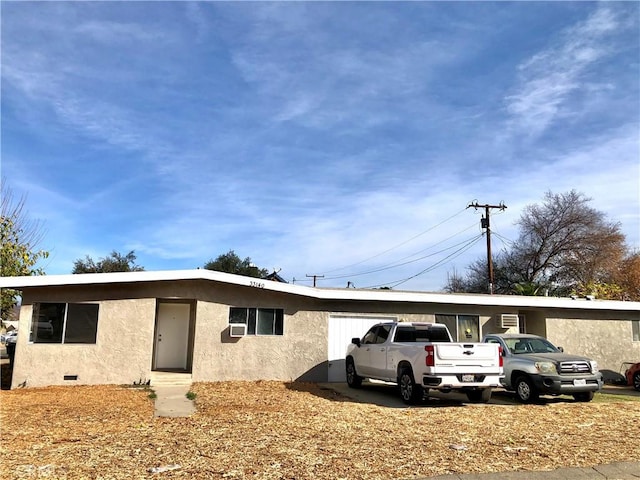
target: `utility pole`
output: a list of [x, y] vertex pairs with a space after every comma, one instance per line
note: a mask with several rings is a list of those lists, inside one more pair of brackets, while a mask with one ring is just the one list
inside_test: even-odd
[[473, 202], [475, 203], [469, 204], [467, 208], [473, 207], [474, 209], [483, 208], [485, 209], [485, 216], [481, 218], [481, 228], [486, 229], [487, 252], [487, 256], [488, 278], [489, 282], [488, 289], [490, 294], [493, 294], [494, 278], [493, 263], [492, 261], [491, 244], [490, 215], [490, 209], [498, 209], [502, 211], [507, 208], [502, 202], [498, 205], [491, 205], [487, 204], [483, 205], [479, 205], [477, 201]]
[[307, 273], [306, 277], [313, 278], [313, 287], [316, 287], [316, 279], [319, 278], [324, 278], [324, 275], [308, 275]]

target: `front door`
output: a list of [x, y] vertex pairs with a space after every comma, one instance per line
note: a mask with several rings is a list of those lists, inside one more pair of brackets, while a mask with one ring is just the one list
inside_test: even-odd
[[155, 357], [154, 368], [157, 370], [187, 370], [188, 359], [190, 322], [190, 304], [182, 303], [159, 303], [157, 317], [155, 337]]

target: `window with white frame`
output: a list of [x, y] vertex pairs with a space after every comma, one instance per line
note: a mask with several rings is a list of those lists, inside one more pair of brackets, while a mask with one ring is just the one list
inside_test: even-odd
[[247, 327], [247, 335], [283, 335], [284, 313], [283, 309], [255, 308], [235, 307], [231, 307], [229, 315], [229, 324], [245, 324]]
[[640, 342], [640, 320], [636, 320], [632, 321], [632, 338], [634, 342]]
[[96, 344], [99, 304], [71, 303], [43, 303], [34, 303], [30, 337], [30, 342], [37, 343], [82, 344]]
[[479, 316], [475, 315], [435, 314], [436, 323], [441, 323], [446, 325], [454, 341], [459, 342], [480, 342], [480, 333]]

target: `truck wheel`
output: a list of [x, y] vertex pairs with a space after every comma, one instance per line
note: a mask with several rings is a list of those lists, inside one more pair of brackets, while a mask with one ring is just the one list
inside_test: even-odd
[[519, 401], [523, 403], [530, 403], [535, 401], [539, 398], [539, 394], [530, 378], [526, 376], [521, 376], [516, 380], [515, 385], [515, 389], [516, 395]]
[[640, 371], [638, 372], [636, 372], [633, 376], [633, 385], [635, 389], [635, 390], [640, 391]]
[[594, 397], [594, 393], [595, 392], [592, 391], [588, 392], [583, 392], [575, 393], [573, 396], [576, 401], [581, 402], [590, 402]]
[[478, 390], [472, 390], [465, 392], [470, 402], [475, 403], [488, 403], [491, 397], [492, 392], [490, 388]]
[[352, 388], [358, 388], [362, 385], [363, 378], [358, 375], [356, 371], [353, 359], [349, 358], [346, 361], [346, 378], [348, 386]]
[[400, 373], [398, 380], [398, 385], [400, 390], [400, 394], [405, 404], [414, 405], [422, 401], [424, 394], [422, 386], [415, 383], [411, 369], [405, 367]]

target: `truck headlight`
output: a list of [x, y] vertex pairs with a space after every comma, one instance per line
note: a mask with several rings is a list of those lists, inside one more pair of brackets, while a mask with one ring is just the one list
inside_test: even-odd
[[592, 361], [589, 362], [591, 367], [591, 372], [593, 373], [597, 373], [599, 370], [597, 362], [592, 360]]
[[547, 374], [557, 374], [557, 370], [555, 364], [552, 362], [537, 362], [535, 363], [535, 367], [540, 373]]

